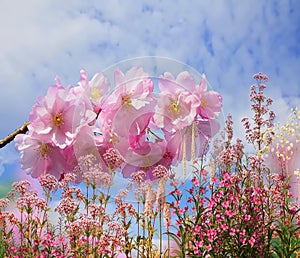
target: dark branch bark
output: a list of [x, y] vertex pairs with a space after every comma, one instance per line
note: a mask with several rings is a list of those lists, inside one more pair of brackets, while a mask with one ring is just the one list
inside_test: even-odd
[[17, 129], [6, 137], [0, 140], [0, 148], [2, 148], [12, 141], [15, 137], [17, 134], [21, 134], [21, 133], [25, 134], [28, 130], [28, 127], [27, 126], [31, 123], [29, 122], [25, 122], [21, 127]]

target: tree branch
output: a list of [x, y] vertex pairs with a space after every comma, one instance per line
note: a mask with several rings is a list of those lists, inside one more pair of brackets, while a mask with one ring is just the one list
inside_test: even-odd
[[0, 140], [0, 148], [2, 148], [12, 141], [15, 137], [17, 134], [21, 134], [21, 133], [25, 134], [28, 130], [28, 125], [31, 123], [29, 122], [25, 122], [21, 127], [17, 129], [6, 137]]

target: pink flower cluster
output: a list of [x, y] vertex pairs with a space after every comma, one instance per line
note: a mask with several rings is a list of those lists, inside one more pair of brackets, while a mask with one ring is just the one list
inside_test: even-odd
[[[34, 177], [38, 177], [42, 174], [52, 174], [59, 180], [78, 166], [78, 158], [92, 153], [95, 157], [95, 163], [99, 164], [105, 173], [121, 167], [124, 177], [129, 177], [132, 173], [142, 170], [147, 172], [146, 179], [154, 179], [152, 172], [157, 166], [162, 165], [168, 169], [171, 165], [175, 165], [183, 159], [195, 158], [203, 154], [205, 144], [219, 129], [219, 125], [215, 120], [221, 110], [221, 97], [217, 92], [208, 90], [205, 75], [198, 85], [192, 75], [185, 71], [180, 73], [176, 78], [168, 71], [158, 78], [159, 95], [154, 95], [154, 81], [139, 67], [134, 67], [125, 73], [119, 70], [114, 72], [114, 90], [110, 93], [110, 83], [103, 73], [97, 73], [89, 82], [87, 72], [82, 70], [79, 85], [64, 88], [57, 77], [55, 85], [49, 88], [46, 96], [40, 97], [30, 113], [29, 134], [19, 134], [15, 139], [16, 148], [21, 154], [21, 164], [23, 169]], [[182, 144], [184, 138], [186, 143], [184, 152]]]

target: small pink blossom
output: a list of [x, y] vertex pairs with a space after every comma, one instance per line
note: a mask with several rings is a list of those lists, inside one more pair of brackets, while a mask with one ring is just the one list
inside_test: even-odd
[[140, 184], [146, 179], [146, 173], [144, 171], [140, 170], [141, 171], [138, 171], [134, 173], [130, 174], [132, 175], [130, 176], [132, 181], [139, 185]]
[[54, 176], [49, 174], [46, 174], [39, 177], [39, 182], [41, 186], [45, 189], [49, 191], [53, 191], [55, 192], [58, 188], [58, 180]]
[[48, 233], [45, 235], [45, 239], [47, 240], [51, 240], [52, 239], [52, 235]]
[[236, 235], [235, 234], [235, 228], [231, 228], [230, 231], [229, 235], [232, 236]]
[[181, 226], [182, 224], [182, 220], [180, 219], [176, 219], [176, 223], [175, 221], [176, 226]]
[[167, 168], [161, 165], [159, 165], [157, 166], [153, 169], [152, 173], [155, 178], [156, 179], [167, 178], [168, 174], [168, 170], [166, 169]]
[[182, 190], [178, 189], [177, 189], [173, 192], [178, 196], [180, 196], [182, 194]]
[[208, 252], [212, 250], [212, 247], [210, 243], [209, 245], [205, 246]]
[[195, 177], [193, 177], [192, 182], [195, 187], [199, 186], [200, 184], [199, 180]]
[[117, 150], [112, 148], [109, 148], [104, 154], [103, 156], [105, 161], [106, 161], [107, 165], [110, 169], [113, 169], [120, 168], [122, 163], [124, 162], [123, 158], [122, 158]]
[[249, 240], [249, 243], [252, 247], [255, 243], [255, 239], [252, 235]]
[[0, 198], [0, 210], [3, 209], [4, 209], [8, 206], [10, 202], [9, 199], [5, 198]]

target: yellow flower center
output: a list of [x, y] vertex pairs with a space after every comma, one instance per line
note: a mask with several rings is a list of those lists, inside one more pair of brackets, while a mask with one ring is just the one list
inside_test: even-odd
[[181, 108], [176, 100], [173, 100], [169, 106], [168, 108], [170, 112], [171, 112], [175, 115], [178, 115], [180, 113], [181, 109]]
[[203, 97], [201, 100], [201, 104], [202, 108], [207, 108], [208, 106], [207, 100]]
[[40, 146], [38, 150], [43, 158], [46, 158], [48, 154], [49, 152], [50, 154], [51, 148], [48, 144], [44, 143], [40, 143]]
[[64, 124], [63, 118], [62, 116], [62, 112], [59, 113], [54, 115], [52, 119], [52, 121], [53, 125], [59, 127], [63, 124]]
[[131, 100], [130, 95], [124, 95], [126, 96], [122, 96], [122, 105], [126, 107], [131, 107], [132, 103]]
[[102, 90], [103, 89], [99, 89], [94, 87], [92, 88], [91, 99], [94, 101], [96, 101], [100, 99]]

